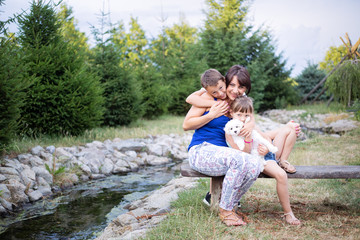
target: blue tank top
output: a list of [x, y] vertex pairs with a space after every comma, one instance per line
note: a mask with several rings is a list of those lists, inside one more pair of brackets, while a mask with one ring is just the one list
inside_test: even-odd
[[[198, 129], [196, 129], [189, 146], [188, 151], [192, 146], [200, 144], [206, 141], [206, 142], [219, 146], [228, 146], [226, 142], [224, 128], [226, 124], [230, 119], [227, 117], [223, 115], [210, 121], [210, 122]], [[207, 110], [203, 115], [205, 115], [209, 113]]]

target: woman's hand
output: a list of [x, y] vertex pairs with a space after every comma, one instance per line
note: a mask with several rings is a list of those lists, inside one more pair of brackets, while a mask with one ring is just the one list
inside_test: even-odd
[[228, 110], [228, 103], [225, 101], [216, 101], [216, 103], [212, 105], [212, 106], [209, 111], [208, 115], [212, 118], [214, 119], [226, 114]]
[[269, 150], [265, 145], [261, 144], [259, 144], [258, 147], [258, 151], [259, 155], [264, 156], [269, 152]]
[[248, 138], [250, 137], [255, 126], [255, 120], [252, 114], [251, 113], [250, 120], [250, 121], [246, 123], [245, 123], [244, 127], [240, 130], [239, 136], [246, 137], [244, 138]]
[[301, 132], [301, 128], [299, 123], [297, 123], [293, 120], [292, 120], [288, 122], [287, 125], [294, 129], [297, 137], [298, 135], [299, 137], [299, 135]]

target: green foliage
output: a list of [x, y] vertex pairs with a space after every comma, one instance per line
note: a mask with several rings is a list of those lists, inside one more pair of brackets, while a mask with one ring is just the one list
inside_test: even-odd
[[60, 28], [60, 32], [64, 39], [78, 49], [79, 49], [79, 54], [85, 54], [81, 51], [85, 51], [86, 54], [89, 54], [89, 46], [87, 42], [87, 38], [84, 33], [79, 31], [76, 27], [77, 23], [77, 20], [72, 16], [73, 12], [71, 7], [69, 7], [64, 3], [60, 5], [60, 10], [57, 14], [58, 19], [61, 23]]
[[332, 45], [326, 53], [326, 55], [323, 61], [319, 63], [319, 68], [323, 70], [327, 73], [329, 73], [341, 60], [346, 54], [347, 52], [347, 48], [344, 46], [346, 45], [341, 45], [337, 47], [333, 46]]
[[339, 99], [340, 102], [347, 106], [351, 106], [352, 102], [360, 98], [360, 60], [345, 60], [341, 65], [336, 71], [327, 78], [326, 85], [329, 89], [329, 91], [333, 94], [335, 98]]
[[[298, 84], [295, 88], [301, 98], [302, 98], [308, 94], [326, 75], [324, 71], [319, 69], [317, 64], [311, 64], [309, 61], [308, 64], [306, 68], [300, 73], [300, 75], [295, 78], [295, 80]], [[318, 88], [314, 93], [310, 95], [307, 99], [310, 100], [314, 99], [322, 90], [322, 88]], [[325, 100], [327, 98], [325, 94], [324, 94], [322, 96], [317, 99], [321, 100]]]
[[182, 19], [180, 24], [176, 24], [172, 27], [164, 28], [158, 38], [153, 40], [150, 47], [153, 52], [151, 53], [152, 59], [159, 70], [161, 76], [162, 85], [168, 86], [167, 95], [170, 99], [163, 98], [168, 102], [168, 111], [172, 114], [182, 115], [186, 113], [190, 106], [185, 101], [186, 97], [192, 92], [197, 91], [200, 87], [200, 73], [204, 71], [208, 68], [205, 62], [201, 57], [201, 49], [199, 45], [196, 41], [198, 36], [196, 29], [191, 27]]
[[[207, 63], [209, 67], [214, 68], [225, 74], [232, 65], [238, 64], [246, 66], [251, 76], [252, 88], [250, 95], [254, 100], [254, 106], [259, 112], [271, 108], [275, 108], [279, 103], [280, 99], [288, 104], [295, 101], [291, 84], [287, 79], [290, 75], [290, 71], [285, 70], [286, 61], [282, 61], [282, 55], [275, 55], [275, 49], [272, 43], [272, 39], [269, 33], [260, 29], [254, 31], [252, 26], [246, 26], [245, 21], [248, 8], [245, 1], [239, 0], [225, 0], [221, 1], [207, 0], [208, 10], [206, 13], [207, 19], [205, 23], [205, 28], [201, 33], [201, 42], [203, 47], [203, 51], [206, 55]], [[274, 103], [278, 97], [277, 104]], [[284, 102], [280, 105], [286, 105]]]
[[103, 101], [102, 96], [102, 91], [97, 76], [90, 71], [87, 65], [85, 56], [78, 53], [78, 49], [63, 39], [59, 32], [60, 25], [52, 6], [39, 1], [39, 3], [32, 2], [30, 13], [19, 18], [20, 30], [20, 35], [19, 37], [22, 49], [25, 56], [24, 62], [29, 64], [28, 72], [31, 84], [26, 93], [25, 104], [21, 110], [21, 132], [27, 134], [47, 134], [54, 135], [63, 134], [78, 135], [82, 133], [87, 129], [95, 127], [99, 125], [103, 112], [102, 105]]
[[65, 166], [59, 167], [61, 168], [56, 169], [54, 165], [53, 168], [50, 168], [48, 164], [45, 163], [45, 167], [52, 176], [55, 177], [60, 174], [65, 172], [65, 168], [66, 170]]
[[99, 44], [94, 50], [94, 68], [100, 77], [104, 91], [103, 95], [105, 99], [104, 125], [109, 126], [127, 125], [137, 119], [136, 110], [139, 103], [138, 99], [136, 97], [135, 89], [131, 83], [132, 79], [129, 72], [125, 69], [120, 67], [120, 61], [121, 55], [112, 43], [108, 43], [107, 45], [103, 45]]
[[[0, 94], [0, 157], [9, 143], [14, 137], [18, 126], [17, 121], [20, 116], [20, 108], [23, 104], [24, 90], [27, 87], [26, 74], [24, 74], [27, 65], [20, 62], [22, 58], [19, 50], [14, 41], [11, 40], [12, 36], [7, 36], [6, 30], [6, 24], [13, 21], [10, 19], [6, 21], [0, 21]], [[0, 1], [0, 6], [2, 5], [3, 1]]]
[[359, 99], [356, 99], [353, 104], [352, 107], [353, 112], [354, 110], [355, 115], [355, 119], [358, 121], [360, 121], [360, 103]]

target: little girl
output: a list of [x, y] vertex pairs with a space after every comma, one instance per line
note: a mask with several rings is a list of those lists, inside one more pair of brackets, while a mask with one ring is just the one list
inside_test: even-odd
[[[267, 175], [276, 179], [276, 186], [279, 199], [284, 211], [284, 215], [286, 222], [292, 225], [300, 225], [301, 223], [294, 215], [291, 208], [290, 203], [288, 189], [288, 180], [286, 172], [278, 165], [277, 159], [287, 159], [291, 152], [296, 140], [296, 135], [292, 129], [291, 123], [289, 123], [281, 128], [276, 130], [264, 133], [257, 128], [257, 131], [265, 138], [272, 142], [278, 149], [275, 159], [275, 154], [271, 153], [264, 145], [260, 144], [257, 147], [260, 155], [265, 156], [266, 164], [263, 172]], [[231, 117], [244, 122], [248, 117], [252, 117], [254, 110], [251, 98], [244, 96], [240, 96], [235, 99], [230, 106], [229, 112]], [[248, 135], [244, 140], [245, 146], [242, 151], [249, 153], [254, 145], [252, 137]], [[239, 149], [237, 145], [234, 142], [231, 135], [226, 134], [226, 139], [228, 143], [232, 148]]]

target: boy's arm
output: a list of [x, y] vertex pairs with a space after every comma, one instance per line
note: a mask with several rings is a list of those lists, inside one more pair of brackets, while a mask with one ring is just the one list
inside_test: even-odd
[[183, 128], [185, 131], [190, 130], [194, 130], [199, 128], [205, 125], [212, 120], [223, 115], [227, 112], [227, 106], [225, 102], [215, 102], [215, 103], [210, 109], [208, 114], [204, 115], [203, 115], [206, 109], [207, 108], [201, 108], [193, 106], [191, 107], [186, 116], [183, 123]]
[[201, 89], [191, 94], [186, 98], [186, 102], [192, 105], [197, 107], [204, 108], [211, 107], [215, 102], [211, 96], [209, 95], [211, 94], [205, 94], [207, 93], [205, 89]]

